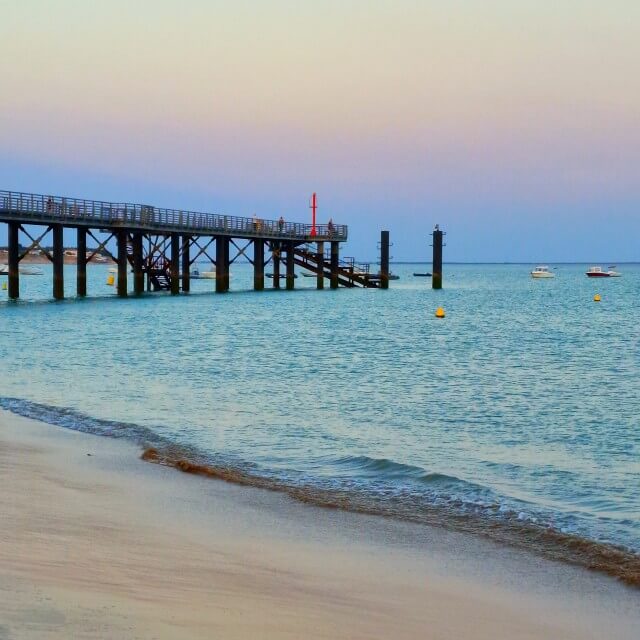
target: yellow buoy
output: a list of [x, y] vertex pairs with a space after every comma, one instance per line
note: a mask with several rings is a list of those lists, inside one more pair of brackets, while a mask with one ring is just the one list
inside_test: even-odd
[[594, 302], [599, 302], [601, 301], [601, 297], [600, 294], [595, 294], [594, 297]]
[[435, 313], [435, 317], [438, 318], [445, 318], [445, 312], [443, 308], [442, 307], [438, 307]]
[[5, 282], [3, 282], [2, 286], [2, 290], [7, 290], [7, 283]]
[[109, 286], [113, 286], [115, 281], [115, 278], [113, 274], [109, 274], [107, 278], [106, 284]]

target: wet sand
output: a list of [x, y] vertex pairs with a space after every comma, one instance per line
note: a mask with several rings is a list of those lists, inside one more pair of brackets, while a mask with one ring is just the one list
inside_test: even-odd
[[472, 536], [383, 518], [303, 505], [282, 494], [205, 479], [139, 460], [140, 451], [129, 443], [68, 431], [0, 411], [0, 640], [55, 638], [297, 638], [404, 639], [635, 638], [640, 624], [640, 592], [600, 574], [546, 560]]

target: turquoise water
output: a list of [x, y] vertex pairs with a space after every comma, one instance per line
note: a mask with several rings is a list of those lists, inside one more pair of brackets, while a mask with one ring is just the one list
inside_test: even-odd
[[[415, 518], [438, 507], [440, 514], [476, 519], [478, 523], [523, 522], [640, 551], [640, 325], [638, 321], [640, 265], [621, 265], [622, 278], [594, 281], [584, 277], [585, 265], [559, 265], [554, 280], [536, 281], [529, 278], [530, 265], [447, 265], [444, 291], [432, 292], [429, 279], [411, 277], [425, 265], [397, 265], [394, 269], [401, 277], [389, 291], [365, 290], [314, 291], [315, 280], [298, 277], [295, 291], [251, 292], [251, 265], [232, 265], [230, 294], [214, 295], [214, 281], [194, 281], [192, 296], [153, 295], [120, 301], [106, 285], [106, 267], [89, 267], [90, 294], [101, 298], [50, 303], [51, 277], [22, 277], [21, 303], [0, 302], [0, 351], [5, 370], [0, 383], [0, 406], [66, 426], [122, 436], [153, 444], [174, 442], [211, 465], [228, 465], [285, 485], [355, 496], [384, 513]], [[74, 269], [66, 266], [68, 295], [73, 295]], [[448, 312], [445, 320], [434, 319], [434, 309], [441, 304]], [[603, 295], [600, 304], [592, 301], [596, 291]]]

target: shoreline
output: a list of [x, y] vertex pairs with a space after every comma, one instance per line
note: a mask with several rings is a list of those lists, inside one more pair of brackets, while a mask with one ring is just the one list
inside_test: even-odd
[[0, 398], [0, 408], [37, 421], [91, 435], [122, 439], [140, 448], [139, 455], [142, 460], [210, 480], [219, 480], [243, 487], [260, 489], [278, 493], [303, 504], [378, 517], [388, 517], [398, 521], [439, 528], [483, 538], [504, 546], [522, 550], [539, 557], [568, 564], [611, 576], [636, 589], [640, 588], [640, 555], [635, 551], [609, 543], [599, 541], [521, 519], [514, 513], [495, 518], [495, 507], [490, 515], [453, 510], [443, 505], [399, 502], [392, 497], [379, 498], [359, 491], [292, 483], [276, 476], [253, 472], [248, 464], [213, 461], [196, 448], [181, 446], [145, 427], [131, 423], [123, 423], [94, 418], [78, 412], [11, 398]]
[[632, 638], [640, 621], [636, 591], [602, 575], [544, 559], [465, 534], [383, 518], [302, 504], [281, 493], [207, 480], [139, 460], [139, 450], [133, 443], [57, 428], [0, 410], [0, 474], [2, 478], [0, 540], [0, 638], [66, 638], [70, 637], [181, 638], [389, 638]]

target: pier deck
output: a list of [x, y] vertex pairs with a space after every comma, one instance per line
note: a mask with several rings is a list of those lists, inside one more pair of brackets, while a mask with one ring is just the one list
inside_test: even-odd
[[[64, 298], [64, 256], [63, 233], [66, 228], [77, 231], [77, 296], [86, 296], [86, 265], [99, 252], [105, 253], [118, 265], [117, 292], [122, 297], [129, 295], [127, 272], [133, 270], [133, 293], [167, 290], [174, 294], [189, 291], [191, 266], [200, 259], [208, 259], [216, 270], [216, 291], [221, 293], [229, 290], [229, 266], [241, 257], [254, 265], [254, 290], [264, 290], [265, 266], [271, 262], [274, 288], [280, 288], [281, 277], [288, 289], [294, 289], [295, 265], [303, 266], [317, 275], [317, 288], [322, 289], [326, 278], [331, 288], [360, 286], [382, 288], [388, 287], [388, 265], [381, 265], [381, 274], [371, 276], [368, 265], [357, 265], [353, 259], [340, 260], [340, 244], [348, 239], [348, 226], [332, 223], [313, 225], [304, 223], [188, 211], [141, 204], [111, 202], [0, 190], [0, 221], [8, 224], [8, 296], [13, 299], [19, 298], [19, 261], [32, 250], [39, 249], [53, 264], [53, 298]], [[53, 251], [46, 250], [42, 242], [51, 233]], [[87, 237], [92, 238], [98, 248], [88, 249]], [[29, 231], [33, 225], [45, 229], [34, 235]], [[116, 251], [112, 254], [109, 248], [115, 241]], [[21, 234], [27, 241], [25, 245], [20, 243]]]

